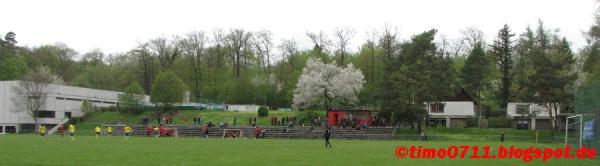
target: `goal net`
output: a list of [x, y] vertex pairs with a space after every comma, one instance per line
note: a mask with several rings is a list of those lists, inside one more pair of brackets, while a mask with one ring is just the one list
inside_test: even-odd
[[567, 117], [565, 123], [565, 145], [570, 145], [571, 147], [578, 148], [585, 146], [585, 147], [598, 149], [600, 146], [600, 135], [599, 137], [600, 132], [599, 128], [600, 124], [600, 120], [596, 115], [590, 114], [578, 114], [576, 115]]
[[243, 135], [243, 133], [241, 129], [224, 129], [223, 132], [223, 138], [241, 138]]

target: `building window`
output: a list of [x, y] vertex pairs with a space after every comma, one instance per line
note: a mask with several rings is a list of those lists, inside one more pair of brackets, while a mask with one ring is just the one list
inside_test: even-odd
[[3, 131], [4, 127], [5, 126], [0, 126], [0, 133], [4, 133], [4, 129]]
[[66, 118], [71, 118], [72, 116], [71, 112], [66, 112], [64, 113], [65, 117]]
[[521, 115], [525, 115], [529, 114], [530, 110], [529, 109], [530, 105], [528, 104], [520, 104], [522, 105], [517, 105], [516, 108], [516, 113]]
[[430, 112], [433, 113], [443, 113], [444, 111], [445, 104], [441, 103], [434, 103], [430, 104]]
[[65, 98], [66, 100], [75, 101], [82, 101], [82, 99], [70, 98]]
[[40, 118], [55, 118], [55, 111], [38, 111], [38, 113], [37, 117]]
[[4, 132], [9, 133], [16, 133], [16, 126], [5, 126], [5, 130], [7, 130]]

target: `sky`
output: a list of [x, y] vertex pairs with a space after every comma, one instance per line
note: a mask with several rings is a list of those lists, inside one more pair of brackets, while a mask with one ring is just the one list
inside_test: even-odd
[[64, 43], [82, 54], [97, 47], [106, 53], [119, 53], [126, 52], [141, 43], [157, 37], [170, 37], [174, 35], [182, 35], [194, 31], [203, 31], [209, 33], [218, 28], [227, 31], [232, 28], [241, 28], [253, 31], [267, 29], [273, 31], [275, 44], [284, 39], [293, 38], [300, 44], [300, 48], [308, 49], [313, 47], [306, 33], [324, 31], [332, 38], [335, 28], [353, 28], [357, 33], [351, 41], [351, 50], [356, 51], [359, 45], [365, 42], [368, 31], [381, 30], [386, 24], [397, 27], [400, 38], [407, 41], [413, 35], [434, 28], [438, 29], [438, 35], [453, 39], [462, 37], [460, 31], [470, 27], [476, 27], [484, 32], [488, 43], [495, 38], [498, 31], [504, 24], [508, 24], [515, 33], [520, 34], [529, 26], [536, 28], [539, 19], [543, 21], [548, 28], [559, 29], [559, 33], [571, 41], [573, 49], [577, 50], [586, 44], [583, 34], [594, 22], [593, 16], [598, 5], [595, 0], [362, 0], [227, 0], [205, 1], [166, 0], [162, 1], [142, 0], [0, 0], [4, 15], [0, 19], [0, 32], [2, 36], [9, 31], [15, 32], [18, 45], [31, 47], [59, 42]]

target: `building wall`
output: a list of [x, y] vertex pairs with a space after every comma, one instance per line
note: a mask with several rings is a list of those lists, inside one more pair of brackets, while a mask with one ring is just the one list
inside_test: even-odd
[[440, 102], [444, 104], [445, 104], [443, 113], [437, 113], [431, 112], [431, 110], [430, 103], [427, 104], [427, 110], [431, 116], [473, 116], [475, 115], [474, 108], [474, 103], [471, 101], [453, 101], [451, 102]]
[[[39, 110], [51, 111], [55, 111], [55, 114], [53, 118], [38, 118], [39, 123], [44, 124], [56, 124], [65, 118], [65, 112], [71, 112], [71, 117], [78, 117], [83, 115], [81, 109], [82, 101], [87, 100], [91, 102], [92, 107], [101, 107], [116, 106], [118, 102], [118, 98], [121, 92], [108, 91], [77, 87], [57, 85], [50, 85], [48, 94], [45, 103]], [[18, 86], [18, 81], [0, 81], [0, 126], [20, 124], [30, 124], [34, 123], [33, 118], [24, 111], [20, 111], [15, 106], [12, 99], [17, 95], [12, 88]]]
[[453, 118], [450, 120], [450, 124], [449, 124], [451, 128], [463, 128], [467, 127], [467, 119], [465, 118]]
[[226, 111], [231, 111], [248, 112], [257, 112], [260, 106], [256, 105], [233, 105], [229, 104], [224, 107], [226, 107]]
[[[517, 114], [517, 105], [529, 105], [529, 108], [530, 112], [536, 112], [536, 117], [539, 118], [545, 118], [549, 117], [549, 115], [547, 109], [546, 110], [545, 106], [532, 103], [508, 103], [507, 108], [507, 115], [511, 117], [517, 117], [522, 116], [521, 114]], [[558, 113], [560, 113], [560, 109], [559, 108]]]

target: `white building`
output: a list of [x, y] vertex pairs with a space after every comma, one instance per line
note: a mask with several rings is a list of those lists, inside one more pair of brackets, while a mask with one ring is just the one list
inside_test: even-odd
[[[71, 117], [78, 117], [83, 115], [83, 112], [81, 111], [82, 101], [89, 100], [93, 108], [115, 106], [118, 104], [118, 98], [121, 92], [110, 91], [59, 85], [49, 85], [48, 92], [45, 103], [40, 109], [38, 116], [38, 120], [39, 124], [43, 124], [49, 127], [54, 126], [62, 121]], [[13, 98], [18, 95], [14, 92], [14, 87], [18, 86], [19, 81], [0, 81], [0, 133], [9, 132], [30, 131], [35, 128], [35, 124], [33, 118], [25, 111], [18, 110], [13, 101]]]
[[258, 105], [240, 105], [230, 104], [226, 104], [225, 107], [225, 111], [231, 111], [248, 112], [257, 112], [260, 106]]
[[460, 92], [439, 102], [432, 102], [426, 103], [428, 114], [429, 112], [429, 124], [434, 126], [457, 127], [466, 127], [467, 125], [468, 118], [473, 118], [475, 115], [475, 107], [476, 103], [473, 99], [465, 90], [461, 90]]
[[[549, 115], [548, 110], [545, 106], [532, 103], [507, 103], [507, 116], [513, 120], [513, 127], [519, 128], [540, 129], [551, 129], [552, 126]], [[560, 107], [557, 112], [560, 114]], [[556, 116], [558, 115], [553, 115]]]

